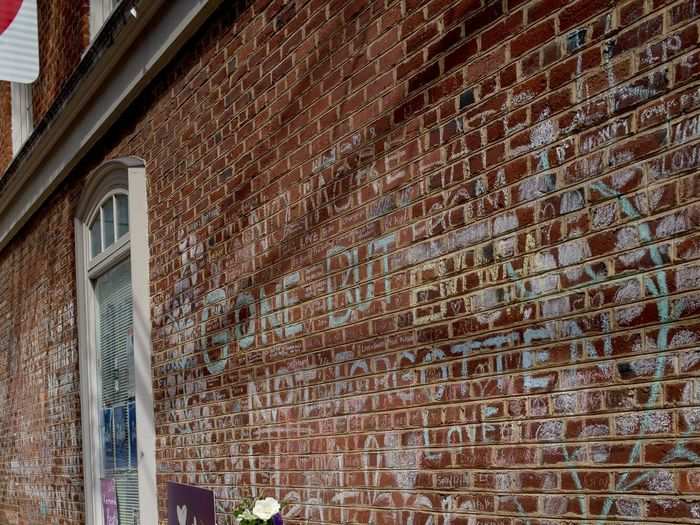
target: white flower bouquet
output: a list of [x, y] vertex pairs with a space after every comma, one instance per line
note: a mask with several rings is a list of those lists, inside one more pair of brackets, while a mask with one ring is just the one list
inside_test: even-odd
[[283, 525], [282, 517], [280, 512], [281, 508], [280, 504], [275, 498], [267, 497], [263, 499], [251, 500], [244, 500], [234, 511], [234, 515], [239, 525]]

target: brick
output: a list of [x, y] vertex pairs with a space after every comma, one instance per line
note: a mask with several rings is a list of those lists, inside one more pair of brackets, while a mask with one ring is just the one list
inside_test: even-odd
[[698, 31], [697, 26], [690, 26], [677, 33], [667, 35], [659, 42], [645, 46], [642, 52], [639, 53], [639, 60], [641, 65], [651, 67], [664, 62], [692, 47], [698, 40]]
[[521, 62], [521, 73], [523, 77], [528, 77], [540, 72], [541, 68], [541, 52], [538, 47], [538, 50], [533, 52], [524, 58]]
[[446, 56], [445, 61], [445, 71], [449, 71], [455, 68], [463, 65], [468, 61], [475, 57], [478, 47], [477, 41], [474, 38], [462, 44]]
[[599, 13], [604, 10], [614, 6], [615, 2], [608, 0], [577, 0], [560, 12], [559, 17], [559, 31], [567, 31], [573, 27], [582, 24], [594, 15]]
[[463, 78], [461, 72], [458, 72], [446, 78], [438, 84], [430, 89], [429, 96], [430, 103], [433, 104], [452, 95], [462, 87], [463, 83]]
[[512, 66], [504, 68], [499, 75], [499, 79], [501, 87], [506, 88], [512, 85], [516, 81], [517, 77], [517, 70], [514, 64]]
[[527, 21], [529, 25], [539, 20], [552, 14], [565, 6], [567, 2], [564, 0], [541, 0], [538, 2], [531, 2], [529, 7], [527, 9]]
[[631, 117], [611, 121], [601, 128], [581, 135], [579, 150], [584, 154], [592, 152], [600, 147], [615, 141], [630, 134], [632, 130]]
[[665, 518], [672, 518], [686, 520], [691, 520], [695, 519], [699, 503], [697, 500], [663, 499], [655, 499], [650, 500], [647, 511], [649, 517], [656, 518], [662, 517]]
[[487, 50], [501, 43], [511, 35], [515, 35], [521, 31], [523, 27], [523, 12], [519, 11], [506, 18], [502, 17], [500, 22], [481, 34], [481, 50]]
[[606, 498], [600, 497], [590, 497], [590, 513], [595, 516], [602, 515], [605, 509], [610, 508], [607, 515], [629, 518], [641, 518], [644, 510], [645, 504], [643, 499], [623, 496], [610, 497], [613, 505], [608, 505]]
[[460, 95], [459, 102], [459, 106], [460, 110], [461, 110], [470, 105], [474, 103], [475, 100], [473, 90], [467, 90]]
[[465, 34], [474, 34], [482, 31], [483, 29], [499, 19], [503, 14], [503, 4], [500, 2], [490, 2], [486, 8], [469, 17], [464, 24], [464, 28]]
[[398, 37], [399, 33], [397, 28], [392, 28], [376, 41], [371, 44], [368, 53], [368, 58], [371, 60], [388, 51], [397, 43], [399, 39]]
[[630, 50], [641, 46], [661, 34], [663, 27], [663, 16], [657, 16], [634, 27], [621, 33], [611, 42], [607, 52], [611, 58]]
[[[428, 46], [428, 51], [427, 60], [431, 60], [435, 57], [445, 52], [460, 41], [463, 36], [461, 27], [456, 27], [444, 34], [434, 43]], [[477, 51], [474, 48], [472, 52]]]
[[529, 102], [544, 93], [547, 87], [547, 78], [546, 74], [541, 74], [519, 85], [513, 89], [511, 103], [512, 101], [513, 108]]
[[556, 62], [561, 58], [561, 47], [558, 41], [553, 41], [548, 44], [543, 48], [542, 53], [542, 67], [547, 67]]
[[613, 98], [613, 110], [616, 112], [622, 112], [634, 107], [664, 93], [668, 85], [668, 73], [665, 71], [658, 71], [648, 76], [636, 81], [618, 88], [614, 91]]
[[681, 492], [687, 494], [700, 494], [700, 473], [696, 470], [687, 470], [679, 474], [679, 487]]
[[473, 82], [493, 73], [501, 67], [505, 61], [505, 48], [501, 48], [496, 50], [468, 65], [466, 75], [467, 82]]
[[590, 40], [596, 42], [603, 38], [614, 36], [618, 30], [617, 26], [611, 12], [597, 16], [588, 26], [590, 29]]
[[685, 0], [684, 1], [672, 7], [670, 11], [670, 17], [671, 25], [675, 26], [681, 23], [686, 22], [696, 17], [700, 14], [700, 8], [693, 0]]
[[516, 38], [511, 42], [510, 49], [512, 57], [518, 57], [537, 46], [541, 45], [554, 36], [555, 32], [554, 20], [547, 20], [534, 27], [528, 29], [526, 33]]
[[573, 53], [585, 46], [586, 42], [587, 32], [588, 31], [584, 28], [570, 32], [567, 36], [567, 53]]
[[[153, 355], [159, 507], [164, 510], [167, 481], [206, 486], [216, 491], [219, 524], [232, 521], [225, 513], [252, 489], [307, 503], [284, 523], [427, 523], [472, 521], [485, 525], [544, 525], [545, 520], [692, 524], [700, 504], [699, 443], [700, 301], [700, 140], [697, 39], [700, 14], [688, 0], [503, 0], [411, 0], [396, 2], [252, 0], [250, 4], [222, 4], [86, 152], [0, 253], [0, 524], [75, 525], [85, 522], [82, 462], [74, 232], [75, 206], [95, 168], [110, 159], [135, 155], [145, 160], [148, 190]], [[42, 76], [34, 86], [36, 115], [45, 114], [87, 48], [88, 2], [40, 2]], [[0, 83], [0, 167], [11, 161], [8, 85]], [[9, 179], [0, 178], [1, 200]]]
[[450, 26], [454, 23], [459, 22], [463, 20], [482, 6], [481, 0], [459, 0], [456, 2], [451, 2], [450, 8], [445, 12], [443, 16], [446, 27]]
[[695, 80], [700, 72], [700, 52], [696, 52], [692, 54], [684, 56], [675, 67], [675, 81], [676, 85], [680, 85], [690, 81]]
[[406, 51], [408, 55], [412, 54], [415, 51], [424, 47], [426, 43], [438, 35], [439, 28], [437, 23], [431, 23], [420, 27], [422, 28], [406, 40]]
[[619, 11], [620, 25], [624, 27], [634, 23], [644, 16], [645, 9], [644, 0], [633, 0], [620, 7]]
[[408, 85], [409, 91], [414, 91], [422, 88], [436, 79], [440, 76], [440, 62], [435, 62], [414, 76], [409, 79]]
[[412, 75], [423, 66], [424, 62], [423, 58], [420, 54], [416, 54], [411, 58], [409, 60], [402, 63], [397, 67], [396, 73], [398, 79], [402, 79], [407, 77], [408, 75]]

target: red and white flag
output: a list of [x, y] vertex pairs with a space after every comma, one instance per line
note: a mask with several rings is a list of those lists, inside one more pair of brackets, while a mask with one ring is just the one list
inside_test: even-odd
[[38, 77], [39, 71], [38, 37], [37, 18], [37, 0], [0, 0], [0, 80], [12, 81], [22, 83], [31, 83]]

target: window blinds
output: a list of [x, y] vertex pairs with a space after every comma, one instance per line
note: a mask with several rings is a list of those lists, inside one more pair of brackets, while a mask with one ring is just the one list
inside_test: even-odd
[[134, 373], [132, 291], [129, 260], [119, 264], [98, 278], [95, 283], [95, 292], [97, 311], [97, 340], [101, 385], [101, 433], [103, 440], [103, 476], [115, 480], [120, 525], [135, 525], [138, 521], [138, 485], [135, 417], [135, 378]]

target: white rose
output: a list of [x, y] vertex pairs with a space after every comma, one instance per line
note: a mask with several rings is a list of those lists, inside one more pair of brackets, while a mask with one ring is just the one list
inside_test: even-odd
[[266, 499], [256, 501], [252, 511], [255, 516], [261, 520], [266, 521], [272, 518], [276, 514], [280, 511], [280, 505], [277, 500], [271, 497], [264, 498]]

